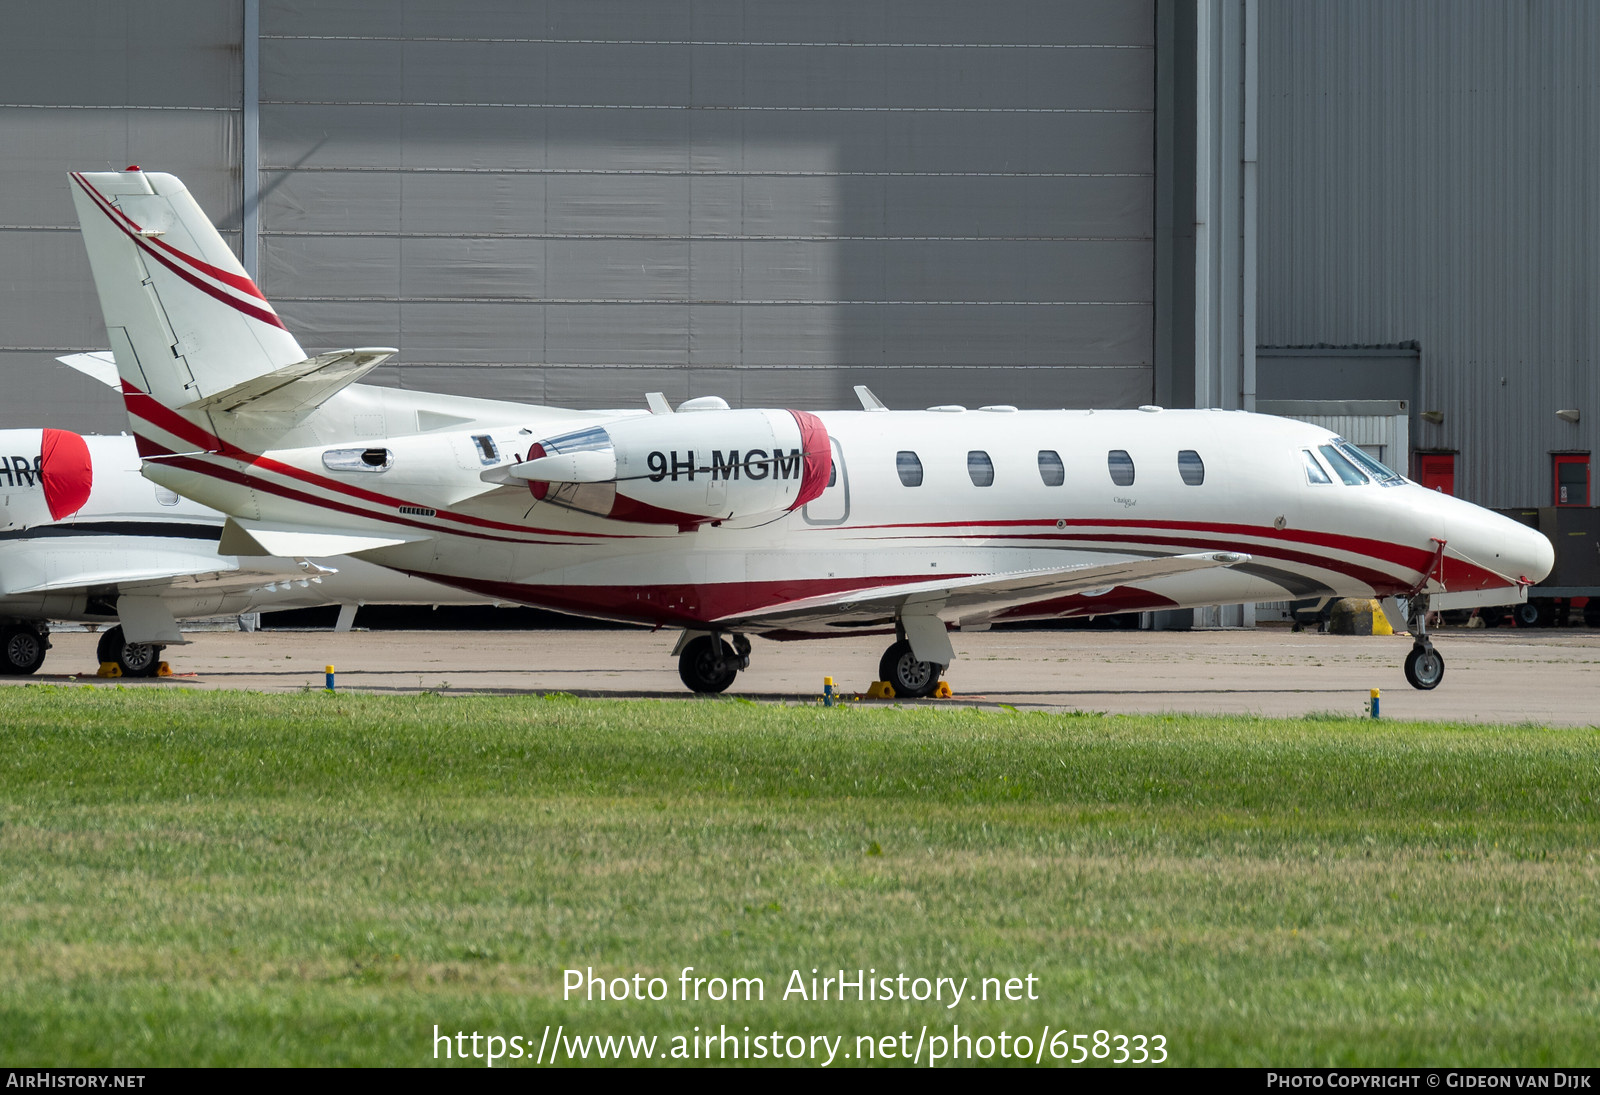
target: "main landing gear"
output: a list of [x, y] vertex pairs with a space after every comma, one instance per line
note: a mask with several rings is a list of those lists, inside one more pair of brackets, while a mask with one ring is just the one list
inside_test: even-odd
[[731, 645], [720, 633], [706, 634], [686, 633], [678, 645], [680, 678], [689, 689], [699, 694], [719, 694], [730, 686], [740, 670], [748, 668], [751, 645], [747, 636], [736, 634], [731, 636]]
[[30, 623], [13, 623], [0, 628], [0, 673], [7, 675], [31, 675], [40, 668], [51, 645], [47, 637], [47, 631]]
[[1404, 670], [1408, 682], [1415, 688], [1421, 690], [1432, 690], [1441, 682], [1445, 671], [1444, 660], [1434, 647], [1427, 631], [1427, 620], [1429, 599], [1425, 594], [1411, 597], [1406, 606], [1408, 627], [1415, 641], [1413, 648], [1405, 659]]
[[899, 698], [926, 698], [936, 692], [941, 677], [947, 667], [936, 663], [917, 659], [909, 642], [902, 637], [886, 650], [879, 663], [879, 679], [888, 682]]
[[[684, 632], [674, 651], [679, 656], [679, 674], [684, 684], [693, 692], [709, 695], [721, 694], [732, 685], [739, 671], [749, 668], [751, 645], [746, 635], [697, 632]], [[935, 693], [946, 668], [943, 664], [917, 659], [909, 641], [903, 635], [883, 653], [878, 669], [878, 679], [889, 682], [898, 698], [927, 698]]]
[[152, 677], [158, 674], [160, 666], [160, 655], [165, 649], [164, 645], [126, 642], [122, 625], [117, 625], [100, 634], [97, 646], [97, 658], [102, 663], [112, 662], [118, 665], [125, 677]]

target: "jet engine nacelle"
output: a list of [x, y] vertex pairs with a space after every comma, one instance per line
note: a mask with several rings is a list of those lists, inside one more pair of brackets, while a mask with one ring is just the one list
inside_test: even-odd
[[93, 478], [92, 462], [86, 442], [78, 434], [56, 429], [0, 429], [0, 530], [18, 530], [48, 524], [76, 513], [89, 499]]
[[510, 469], [509, 475], [527, 480], [535, 497], [566, 507], [624, 521], [676, 524], [683, 529], [708, 522], [783, 513], [800, 507], [823, 493], [832, 475], [831, 445], [824, 425], [815, 415], [796, 410], [705, 410], [688, 413], [641, 416], [545, 439], [533, 447], [526, 461]]

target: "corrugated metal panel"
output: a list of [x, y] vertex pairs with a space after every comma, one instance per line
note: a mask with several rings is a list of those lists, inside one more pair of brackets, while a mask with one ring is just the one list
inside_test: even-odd
[[509, 392], [589, 406], [636, 402], [644, 387], [819, 407], [851, 403], [849, 384], [867, 382], [904, 405], [962, 401], [1125, 405], [1149, 400], [1152, 368], [1154, 3], [1084, 3], [824, 0], [805, 4], [631, 0], [479, 6], [264, 0], [262, 7], [262, 285], [310, 350], [391, 340], [402, 349], [388, 375], [409, 387], [420, 376], [475, 395]]
[[[867, 381], [898, 406], [951, 401], [1118, 406], [1148, 401], [1152, 373], [1154, 1], [821, 0], [792, 6], [734, 0], [566, 0], [465, 6], [445, 0], [261, 0], [261, 281], [310, 350], [392, 341], [403, 348], [390, 382], [592, 405], [634, 403], [643, 389], [804, 406], [850, 405], [850, 384]], [[105, 343], [64, 180], [67, 170], [140, 164], [181, 174], [230, 240], [239, 240], [242, 149], [241, 5], [210, 0], [58, 0], [10, 19], [0, 56], [0, 262], [30, 274], [0, 286], [0, 358], [10, 395], [0, 423], [122, 429], [115, 401], [67, 398], [79, 382], [49, 359]]]
[[[1259, 343], [1283, 345], [1421, 342], [1423, 409], [1444, 411], [1443, 425], [1423, 424], [1418, 447], [1459, 450], [1457, 486], [1464, 497], [1495, 507], [1538, 504], [1550, 496], [1550, 450], [1593, 448], [1597, 418], [1595, 370], [1600, 337], [1600, 80], [1600, 9], [1585, 0], [1508, 3], [1501, 0], [1262, 0]], [[1578, 426], [1554, 417], [1563, 406], [1583, 409]]]
[[135, 162], [180, 174], [235, 246], [241, 236], [241, 6], [206, 0], [57, 0], [8, 8], [0, 49], [0, 243], [0, 375], [7, 396], [0, 410], [0, 428], [49, 426], [84, 431], [118, 432], [126, 428], [125, 412], [111, 392], [53, 361], [58, 353], [106, 347], [104, 327], [67, 186], [70, 170], [119, 168]]

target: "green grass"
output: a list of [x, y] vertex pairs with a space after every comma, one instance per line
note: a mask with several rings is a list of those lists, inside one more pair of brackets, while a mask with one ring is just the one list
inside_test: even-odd
[[[1236, 718], [1059, 716], [932, 709], [773, 707], [744, 703], [105, 690], [38, 686], [0, 690], [0, 1058], [11, 1064], [432, 1064], [432, 1027], [532, 1038], [561, 1023], [572, 1033], [692, 1034], [694, 1026], [808, 1035], [898, 1034], [1059, 1030], [1164, 1035], [1172, 1064], [1579, 1064], [1600, 1054], [1600, 730]], [[979, 978], [1037, 976], [1037, 1001], [935, 1003], [780, 1000], [792, 969]], [[589, 967], [606, 976], [663, 976], [673, 990], [665, 1003], [562, 1000], [563, 970]], [[686, 965], [707, 976], [764, 978], [765, 1002], [680, 1002], [677, 975]]]

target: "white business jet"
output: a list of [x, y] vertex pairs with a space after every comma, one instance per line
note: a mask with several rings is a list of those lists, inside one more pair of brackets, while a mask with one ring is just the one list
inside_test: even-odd
[[814, 413], [781, 409], [734, 409], [708, 396], [672, 408], [652, 395], [648, 413], [582, 411], [373, 387], [357, 381], [394, 351], [370, 347], [307, 356], [177, 178], [135, 169], [72, 175], [72, 190], [146, 477], [229, 515], [220, 550], [238, 555], [353, 556], [500, 600], [681, 630], [679, 674], [695, 692], [722, 692], [749, 663], [751, 634], [781, 639], [881, 632], [895, 636], [878, 669], [899, 696], [929, 695], [954, 657], [949, 629], [981, 631], [996, 622], [1324, 596], [1380, 597], [1416, 638], [1404, 672], [1418, 689], [1437, 686], [1445, 666], [1425, 631], [1428, 608], [1515, 602], [1553, 566], [1549, 541], [1514, 521], [1411, 483], [1324, 429], [1273, 417], [1222, 411], [1020, 411], [1008, 406], [890, 411], [861, 388], [862, 411]]
[[177, 619], [340, 604], [340, 627], [349, 628], [359, 603], [480, 603], [485, 599], [353, 560], [260, 557], [242, 560], [217, 554], [224, 516], [143, 479], [132, 436], [84, 436], [57, 429], [0, 429], [0, 675], [28, 675], [40, 669], [50, 647], [49, 621], [66, 620], [111, 626], [100, 635], [97, 650], [100, 662], [116, 663], [125, 676], [154, 676], [166, 645], [185, 643]]

